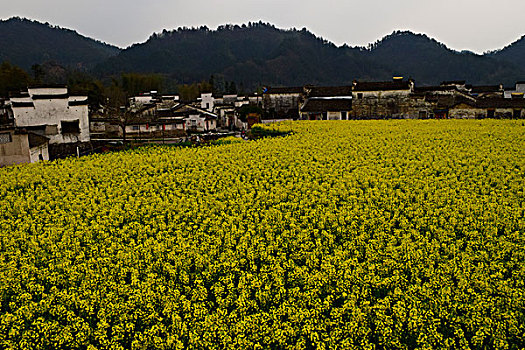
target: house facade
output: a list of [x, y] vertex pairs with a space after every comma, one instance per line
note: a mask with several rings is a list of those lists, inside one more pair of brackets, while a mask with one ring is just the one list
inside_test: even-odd
[[59, 144], [85, 142], [90, 142], [88, 107], [88, 101], [87, 96], [70, 96], [67, 87], [35, 87], [27, 89], [28, 91], [10, 99], [10, 101], [16, 128], [23, 128], [33, 132], [48, 137], [50, 144]]
[[405, 81], [402, 77], [395, 77], [392, 81], [380, 82], [364, 82], [354, 81], [352, 87], [352, 119], [359, 119], [394, 118], [404, 118], [405, 116], [400, 106], [409, 104], [410, 95], [414, 92], [414, 80]]
[[25, 163], [33, 163], [44, 160], [49, 160], [49, 140], [47, 137], [31, 132], [12, 128], [0, 130], [0, 167]]
[[303, 97], [304, 91], [303, 87], [282, 87], [274, 88], [270, 87], [265, 89], [262, 96], [262, 108], [267, 119], [295, 119], [299, 117], [299, 110], [300, 106], [303, 101]]

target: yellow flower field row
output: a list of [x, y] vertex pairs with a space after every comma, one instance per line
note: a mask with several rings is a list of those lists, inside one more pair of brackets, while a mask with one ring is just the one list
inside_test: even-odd
[[470, 121], [446, 120], [438, 121], [367, 121], [291, 122], [263, 127], [294, 132], [290, 136], [201, 148], [146, 147], [138, 150], [0, 169], [0, 349], [224, 349], [228, 348], [325, 349], [468, 349], [520, 349], [525, 347], [525, 129], [521, 122], [496, 120]]

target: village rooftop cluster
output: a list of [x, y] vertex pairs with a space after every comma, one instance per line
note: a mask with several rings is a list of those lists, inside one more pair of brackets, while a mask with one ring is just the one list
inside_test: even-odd
[[244, 96], [234, 95], [215, 96], [211, 93], [204, 93], [195, 101], [181, 101], [178, 95], [161, 95], [154, 91], [144, 93], [130, 98], [126, 106], [122, 106], [118, 112], [110, 113], [103, 108], [90, 112], [87, 96], [71, 96], [66, 86], [34, 86], [5, 100], [0, 100], [0, 166], [49, 160], [69, 155], [79, 155], [94, 149], [93, 144], [101, 145], [119, 140], [128, 141], [155, 142], [159, 140], [177, 142], [191, 135], [225, 135], [248, 130], [256, 123], [265, 123], [284, 120], [340, 120], [363, 119], [430, 119], [459, 118], [463, 119], [500, 118], [525, 118], [525, 82], [518, 82], [513, 89], [505, 89], [502, 85], [484, 86], [472, 86], [463, 81], [448, 81], [436, 86], [417, 86], [414, 80], [395, 76], [391, 81], [375, 82], [354, 81], [352, 85], [329, 87], [307, 85], [300, 87], [266, 87], [262, 92]]

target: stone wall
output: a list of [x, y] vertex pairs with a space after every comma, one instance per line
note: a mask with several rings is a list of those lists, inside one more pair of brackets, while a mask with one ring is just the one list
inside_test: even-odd
[[360, 91], [353, 92], [352, 108], [351, 117], [354, 119], [373, 119], [396, 118], [406, 118], [409, 110], [409, 106], [415, 102], [410, 100], [410, 91], [406, 90], [400, 91], [390, 91], [358, 92]]
[[263, 109], [266, 114], [266, 118], [280, 118], [284, 117], [293, 118], [299, 118], [298, 112], [299, 106], [302, 100], [301, 93], [288, 93], [286, 94], [263, 94]]

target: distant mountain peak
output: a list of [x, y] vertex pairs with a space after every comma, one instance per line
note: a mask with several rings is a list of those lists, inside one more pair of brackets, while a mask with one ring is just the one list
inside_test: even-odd
[[390, 80], [394, 74], [414, 78], [419, 85], [436, 84], [445, 80], [466, 80], [472, 84], [513, 84], [516, 80], [525, 80], [525, 36], [503, 49], [489, 54], [480, 55], [467, 51], [456, 51], [426, 34], [413, 32], [409, 30], [397, 30], [366, 47], [337, 46], [329, 41], [317, 36], [305, 28], [281, 29], [270, 23], [260, 21], [243, 24], [224, 24], [212, 30], [206, 26], [194, 27], [181, 27], [152, 34], [147, 41], [133, 45], [123, 50], [83, 36], [73, 30], [18, 17], [0, 21], [0, 61], [7, 61], [27, 69], [33, 64], [54, 61], [61, 65], [89, 69], [101, 76], [132, 72], [160, 74], [170, 80], [170, 84], [183, 84], [208, 80], [212, 75], [219, 81], [242, 83], [246, 89], [264, 85], [275, 86], [295, 86], [304, 84], [327, 85], [350, 84], [354, 79], [367, 80]]
[[65, 66], [84, 67], [89, 67], [119, 53], [120, 49], [114, 46], [84, 36], [73, 30], [20, 17], [12, 17], [6, 20], [0, 20], [0, 46], [2, 50], [0, 54], [0, 61], [8, 61], [25, 69], [29, 69], [32, 65], [52, 61], [56, 62]]

